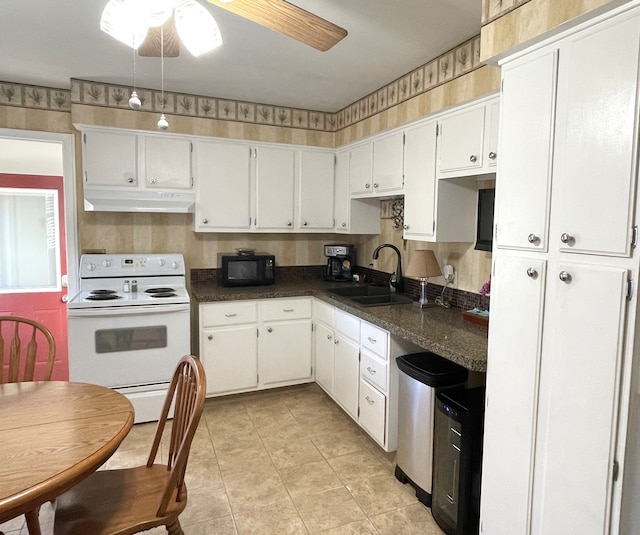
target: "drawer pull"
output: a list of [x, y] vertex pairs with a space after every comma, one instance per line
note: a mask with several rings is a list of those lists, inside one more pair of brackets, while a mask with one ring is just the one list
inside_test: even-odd
[[330, 334], [328, 334], [327, 337], [328, 340], [331, 340], [332, 339], [332, 335]]
[[268, 327], [267, 330], [267, 332], [271, 333], [272, 331], [273, 333], [273, 329], [272, 327]]
[[377, 343], [377, 340], [375, 338], [369, 337], [368, 338], [369, 342], [373, 344]]
[[237, 315], [237, 313], [227, 313], [226, 312], [225, 317], [229, 318], [236, 317]]
[[212, 335], [208, 335], [208, 340], [213, 340], [213, 336]]
[[376, 370], [375, 370], [370, 367], [368, 367], [366, 368], [368, 372], [372, 375], [375, 375], [376, 374]]
[[376, 402], [368, 396], [365, 396], [366, 401], [370, 404], [368, 405], [372, 405]]
[[292, 308], [290, 309], [283, 309], [283, 312], [289, 313], [290, 312], [294, 312], [294, 309]]

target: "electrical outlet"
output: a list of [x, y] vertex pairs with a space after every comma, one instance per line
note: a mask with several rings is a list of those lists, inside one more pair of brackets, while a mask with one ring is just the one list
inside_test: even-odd
[[443, 267], [443, 276], [448, 283], [453, 283], [455, 279], [455, 272], [453, 266], [452, 266], [448, 264]]

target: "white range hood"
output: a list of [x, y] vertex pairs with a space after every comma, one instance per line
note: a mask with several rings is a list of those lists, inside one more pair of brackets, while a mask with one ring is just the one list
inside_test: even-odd
[[89, 187], [84, 187], [84, 207], [85, 211], [131, 212], [194, 213], [195, 193], [191, 191], [178, 192], [174, 190], [170, 191], [153, 190], [147, 189], [142, 190], [120, 189], [109, 187], [105, 188]]

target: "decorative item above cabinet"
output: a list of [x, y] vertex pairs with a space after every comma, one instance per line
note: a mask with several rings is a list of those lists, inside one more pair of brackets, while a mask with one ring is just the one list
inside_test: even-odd
[[189, 137], [77, 124], [82, 136], [82, 151], [84, 206], [86, 211], [186, 213], [194, 211], [195, 195], [191, 166], [192, 143]]

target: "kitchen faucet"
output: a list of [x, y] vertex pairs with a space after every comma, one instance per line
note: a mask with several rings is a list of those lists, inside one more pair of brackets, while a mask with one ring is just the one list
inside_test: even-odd
[[396, 252], [397, 256], [397, 264], [395, 272], [391, 276], [389, 283], [389, 286], [392, 291], [402, 292], [403, 288], [402, 279], [402, 273], [401, 254], [398, 248], [391, 244], [387, 243], [380, 245], [374, 250], [373, 255], [373, 259], [377, 260], [379, 256], [379, 251], [384, 248], [388, 247], [392, 249]]

